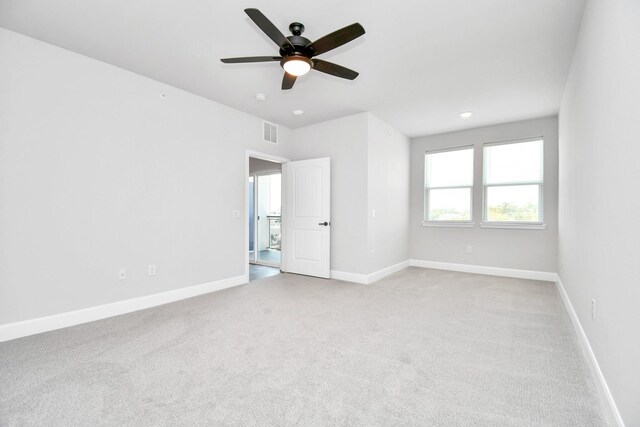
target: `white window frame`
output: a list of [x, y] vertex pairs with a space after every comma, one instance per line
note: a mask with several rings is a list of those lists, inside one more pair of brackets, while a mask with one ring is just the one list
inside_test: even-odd
[[[523, 229], [546, 229], [546, 225], [544, 222], [544, 202], [545, 162], [544, 155], [545, 149], [544, 136], [523, 139], [486, 143], [482, 144], [482, 180], [483, 190], [482, 213], [482, 221], [480, 226], [484, 228], [500, 228]], [[542, 140], [542, 177], [540, 181], [523, 181], [495, 184], [486, 184], [486, 178], [487, 172], [485, 162], [485, 147], [522, 143]], [[539, 191], [539, 221], [489, 221], [487, 218], [487, 188], [492, 187], [521, 186], [525, 185], [538, 185]]]
[[[459, 227], [474, 227], [474, 207], [475, 161], [475, 145], [467, 145], [463, 146], [424, 151], [424, 169], [423, 192], [424, 201], [423, 212], [423, 226]], [[455, 151], [465, 150], [472, 149], [472, 162], [471, 169], [472, 183], [468, 186], [453, 186], [427, 187], [427, 168], [426, 159], [427, 155]], [[432, 220], [428, 219], [429, 207], [429, 191], [433, 189], [441, 190], [448, 189], [460, 189], [464, 188], [470, 188], [470, 220]]]

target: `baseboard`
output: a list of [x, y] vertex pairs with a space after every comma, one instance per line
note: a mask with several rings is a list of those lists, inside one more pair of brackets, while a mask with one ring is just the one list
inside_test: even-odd
[[351, 282], [363, 284], [368, 284], [368, 279], [366, 274], [360, 274], [340, 271], [334, 270], [330, 270], [330, 277], [333, 279]]
[[399, 263], [385, 268], [369, 274], [361, 274], [345, 272], [335, 270], [331, 270], [331, 278], [333, 279], [346, 281], [363, 284], [371, 284], [385, 277], [410, 266], [410, 260], [406, 260]]
[[248, 283], [248, 274], [240, 276], [150, 295], [77, 310], [8, 324], [0, 325], [0, 342], [81, 324], [157, 306], [220, 290]]
[[625, 425], [602, 372], [582, 326], [562, 282], [561, 278], [557, 275], [556, 284], [559, 292], [564, 303], [584, 352], [588, 365], [602, 401], [606, 403], [605, 410], [611, 423], [620, 427], [624, 427]]
[[409, 264], [416, 267], [436, 269], [453, 271], [497, 276], [518, 278], [545, 281], [555, 282], [557, 277], [556, 272], [549, 272], [493, 267], [475, 265], [439, 262], [411, 259]]
[[402, 270], [410, 266], [410, 260], [406, 260], [396, 264], [377, 271], [368, 275], [368, 284], [373, 283], [381, 279], [394, 273]]

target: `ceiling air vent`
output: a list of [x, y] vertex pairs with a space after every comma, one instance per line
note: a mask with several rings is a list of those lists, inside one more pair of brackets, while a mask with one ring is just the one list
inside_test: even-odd
[[263, 140], [266, 142], [275, 143], [273, 144], [278, 143], [277, 132], [277, 126], [274, 124], [266, 122], [263, 122]]

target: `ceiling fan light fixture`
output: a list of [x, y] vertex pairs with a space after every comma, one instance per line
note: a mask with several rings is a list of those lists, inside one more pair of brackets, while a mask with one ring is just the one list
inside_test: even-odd
[[282, 66], [287, 73], [294, 76], [301, 76], [309, 72], [311, 68], [312, 64], [311, 60], [305, 57], [301, 56], [292, 56], [294, 57], [283, 58]]
[[340, 78], [351, 80], [355, 79], [360, 73], [334, 63], [315, 58], [317, 56], [337, 48], [365, 34], [364, 28], [357, 22], [330, 33], [312, 42], [308, 39], [302, 36], [304, 25], [298, 22], [294, 22], [289, 26], [292, 36], [285, 36], [262, 12], [254, 8], [248, 8], [244, 11], [260, 30], [279, 46], [279, 56], [264, 56], [221, 58], [221, 62], [228, 64], [255, 63], [279, 61], [281, 66], [285, 71], [281, 86], [281, 90], [290, 90], [296, 82], [297, 77], [308, 73], [311, 69]]

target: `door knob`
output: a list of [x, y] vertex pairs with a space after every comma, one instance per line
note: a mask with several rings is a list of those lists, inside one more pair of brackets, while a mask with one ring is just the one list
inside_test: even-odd
[[318, 223], [318, 225], [324, 226], [328, 226], [329, 224], [330, 223], [326, 221], [324, 222]]

